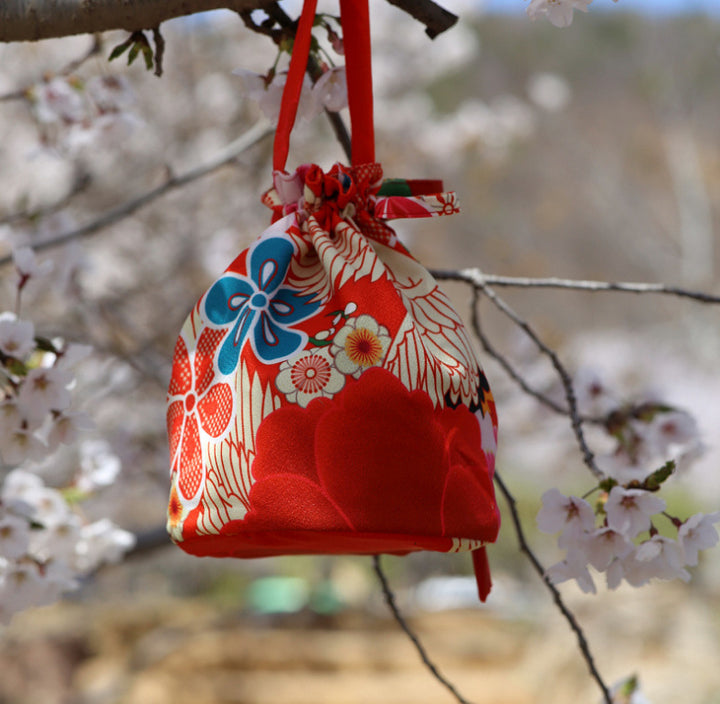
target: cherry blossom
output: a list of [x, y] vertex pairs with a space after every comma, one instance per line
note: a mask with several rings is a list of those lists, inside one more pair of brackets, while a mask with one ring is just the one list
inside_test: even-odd
[[80, 445], [80, 471], [75, 479], [75, 487], [84, 492], [90, 492], [102, 487], [111, 485], [117, 478], [121, 470], [121, 462], [108, 443], [101, 440], [87, 440]]
[[566, 80], [557, 74], [541, 72], [532, 75], [529, 80], [527, 90], [530, 100], [539, 107], [548, 112], [553, 113], [562, 111], [569, 103], [571, 99], [571, 91], [569, 85]]
[[50, 411], [62, 411], [68, 408], [71, 402], [70, 392], [67, 387], [72, 381], [72, 377], [67, 370], [57, 367], [43, 368], [39, 367], [30, 370], [24, 379], [18, 395], [18, 405], [24, 416], [30, 419], [38, 419], [43, 417]]
[[552, 534], [562, 531], [558, 544], [562, 547], [569, 547], [578, 544], [585, 531], [592, 531], [595, 526], [595, 519], [593, 510], [589, 503], [583, 499], [574, 496], [566, 497], [556, 487], [546, 491], [542, 497], [543, 505], [537, 516], [538, 529], [545, 533]]
[[45, 485], [40, 477], [23, 469], [15, 469], [6, 476], [0, 496], [0, 621], [7, 622], [17, 611], [55, 601], [64, 592], [77, 587], [77, 578], [96, 568], [100, 563], [116, 561], [134, 544], [134, 535], [116, 527], [108, 518], [89, 523], [68, 504], [60, 491]]
[[588, 7], [592, 2], [592, 0], [532, 0], [526, 10], [528, 17], [533, 20], [542, 15], [546, 16], [549, 21], [554, 25], [558, 27], [567, 27], [572, 23], [573, 17], [573, 10], [577, 9], [586, 12]]
[[35, 348], [34, 333], [34, 326], [32, 322], [28, 321], [19, 320], [15, 314], [7, 312], [0, 313], [0, 352], [16, 359], [22, 360]]
[[30, 541], [30, 530], [28, 520], [20, 517], [7, 513], [4, 515], [0, 515], [0, 556], [6, 559], [17, 559], [26, 553], [28, 549]]
[[61, 350], [61, 352], [56, 362], [56, 366], [65, 369], [71, 368], [88, 357], [92, 352], [92, 346], [78, 343], [72, 343], [64, 345], [62, 341], [54, 341], [55, 346]]
[[[42, 530], [37, 530], [33, 532], [31, 544], [33, 558], [46, 564], [49, 560], [71, 562], [74, 558], [77, 544], [79, 539], [82, 522], [79, 516], [68, 510], [54, 513], [51, 520], [46, 518]], [[49, 492], [54, 491], [48, 488]]]
[[66, 411], [59, 413], [53, 414], [50, 428], [47, 438], [47, 443], [50, 450], [54, 450], [61, 444], [69, 445], [73, 443], [77, 440], [79, 432], [94, 429], [94, 423], [88, 414], [81, 412]]
[[587, 415], [595, 415], [602, 416], [617, 408], [618, 403], [598, 370], [586, 367], [577, 370], [573, 383], [577, 406], [580, 413]]
[[655, 576], [655, 565], [648, 561], [641, 561], [637, 559], [635, 549], [623, 557], [614, 559], [606, 570], [606, 574], [607, 584], [610, 589], [615, 589], [621, 584], [623, 580], [627, 581], [631, 586], [638, 587], [645, 585]]
[[323, 73], [313, 86], [312, 91], [312, 95], [318, 107], [318, 111], [325, 109], [331, 112], [338, 112], [348, 106], [348, 99], [345, 67], [333, 67]]
[[80, 538], [76, 547], [75, 559], [78, 570], [85, 573], [95, 569], [103, 562], [112, 563], [118, 562], [126, 552], [134, 546], [135, 538], [133, 534], [117, 527], [110, 519], [102, 519], [83, 526], [80, 532]]
[[720, 522], [720, 512], [709, 514], [698, 513], [686, 520], [678, 529], [678, 538], [683, 550], [685, 565], [694, 566], [698, 564], [698, 551], [716, 546], [719, 539], [718, 533], [714, 526], [715, 523]]
[[33, 473], [20, 469], [15, 469], [7, 474], [3, 484], [1, 497], [3, 501], [15, 499], [23, 499], [26, 493], [42, 487], [43, 483], [42, 479]]
[[[269, 83], [267, 77], [245, 69], [234, 69], [231, 73], [240, 77], [242, 91], [247, 98], [257, 104], [262, 114], [273, 122], [278, 120], [287, 73], [277, 73]], [[321, 109], [313, 98], [312, 91], [312, 84], [309, 78], [305, 76], [302, 87], [298, 109], [297, 118], [309, 121], [318, 115]]]
[[5, 437], [5, 434], [13, 431], [22, 424], [23, 420], [22, 416], [14, 398], [8, 398], [0, 403], [0, 438]]
[[340, 55], [344, 55], [344, 42], [342, 37], [334, 31], [328, 28], [328, 38], [334, 51]]
[[574, 579], [582, 591], [586, 593], [596, 593], [596, 588], [588, 567], [586, 556], [582, 550], [569, 550], [565, 559], [553, 565], [546, 570], [547, 577], [551, 582], [555, 584]]
[[23, 494], [22, 499], [31, 505], [34, 509], [33, 518], [44, 527], [58, 525], [68, 520], [71, 510], [61, 493], [56, 489], [41, 484], [41, 486], [28, 490]]
[[675, 410], [656, 414], [647, 427], [646, 438], [649, 445], [659, 454], [665, 454], [672, 448], [676, 446], [686, 446], [691, 445], [699, 441], [700, 435], [697, 421], [686, 411]]
[[47, 453], [47, 446], [30, 430], [21, 427], [17, 427], [3, 433], [3, 443], [0, 449], [0, 455], [4, 463], [11, 466], [20, 464], [26, 461], [38, 461], [44, 458]]
[[611, 489], [605, 508], [607, 516], [608, 525], [615, 530], [625, 535], [629, 538], [633, 538], [640, 533], [649, 529], [651, 524], [651, 516], [665, 509], [666, 505], [664, 500], [647, 491], [638, 489], [626, 489], [621, 486], [616, 486]]
[[625, 557], [633, 550], [633, 545], [625, 535], [605, 525], [584, 536], [582, 546], [588, 562], [596, 569], [600, 571], [607, 569], [613, 559]]
[[649, 467], [648, 462], [630, 458], [627, 453], [621, 449], [617, 449], [611, 453], [605, 454], [598, 454], [595, 458], [596, 466], [605, 476], [610, 477], [622, 484], [626, 484], [633, 481], [641, 481], [645, 479], [651, 471]]
[[0, 601], [4, 608], [3, 617], [6, 613], [8, 617], [5, 622], [9, 621], [9, 616], [18, 611], [22, 610], [30, 605], [42, 605], [50, 599], [50, 593], [37, 565], [31, 562], [7, 562], [1, 573], [0, 582]]
[[90, 148], [96, 149], [101, 148], [107, 149], [122, 146], [141, 124], [141, 120], [131, 113], [123, 112], [111, 112], [100, 115], [89, 121], [72, 125], [65, 136], [64, 146], [70, 153], [74, 154]]
[[123, 74], [107, 74], [105, 75], [91, 77], [85, 85], [85, 92], [102, 115], [111, 112], [122, 112], [134, 104], [136, 100], [134, 91], [130, 82]]
[[653, 569], [653, 576], [662, 579], [670, 579], [679, 578], [686, 582], [690, 579], [690, 575], [683, 567], [683, 554], [682, 547], [676, 540], [657, 534], [638, 546], [635, 555], [637, 560], [651, 564]]
[[56, 77], [33, 87], [30, 93], [36, 118], [39, 122], [47, 124], [68, 124], [82, 121], [87, 115], [87, 110], [79, 87], [71, 84], [66, 78]]
[[52, 261], [46, 260], [39, 262], [32, 248], [25, 246], [13, 248], [12, 254], [15, 267], [20, 277], [19, 288], [22, 288], [29, 279], [34, 278], [40, 278], [48, 273], [53, 267]]

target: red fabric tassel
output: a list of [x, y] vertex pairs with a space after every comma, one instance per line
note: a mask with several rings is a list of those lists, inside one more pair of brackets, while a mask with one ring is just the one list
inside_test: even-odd
[[473, 563], [478, 589], [479, 597], [482, 602], [485, 602], [492, 588], [492, 582], [486, 548], [484, 547], [472, 552]]

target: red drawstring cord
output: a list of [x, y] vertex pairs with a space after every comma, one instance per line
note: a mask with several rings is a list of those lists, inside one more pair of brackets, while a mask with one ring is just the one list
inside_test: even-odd
[[[370, 28], [368, 0], [340, 0], [340, 4], [346, 60], [346, 69], [352, 137], [351, 164], [356, 165], [375, 162]], [[288, 158], [290, 136], [297, 114], [311, 43], [317, 0], [305, 0], [294, 42], [286, 83], [284, 88], [274, 144], [273, 170], [284, 171]]]

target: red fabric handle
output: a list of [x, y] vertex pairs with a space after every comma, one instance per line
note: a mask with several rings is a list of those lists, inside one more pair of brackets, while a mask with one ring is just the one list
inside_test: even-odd
[[351, 160], [352, 166], [375, 162], [373, 112], [372, 73], [369, 9], [368, 0], [340, 0], [340, 4], [346, 61], [346, 70], [348, 90], [348, 100], [352, 127]]
[[[345, 50], [349, 108], [352, 131], [351, 152], [351, 164], [356, 165], [375, 162], [370, 28], [368, 0], [340, 0], [340, 6]], [[290, 136], [297, 114], [311, 43], [317, 0], [305, 0], [295, 39], [287, 78], [283, 94], [274, 143], [273, 170], [284, 170], [288, 157]]]
[[287, 161], [290, 136], [296, 117], [310, 49], [312, 36], [312, 29], [316, 13], [317, 0], [305, 0], [295, 38], [286, 82], [283, 93], [279, 116], [274, 141], [273, 170], [283, 170]]

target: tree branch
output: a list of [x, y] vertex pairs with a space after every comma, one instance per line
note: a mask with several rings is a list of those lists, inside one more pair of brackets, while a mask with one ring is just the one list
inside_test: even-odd
[[498, 362], [508, 376], [516, 382], [524, 392], [533, 397], [548, 408], [561, 415], [569, 416], [569, 410], [530, 386], [520, 374], [492, 344], [482, 328], [478, 311], [480, 292], [479, 287], [473, 287], [473, 292], [471, 310], [471, 322], [474, 332], [486, 353]]
[[405, 11], [426, 26], [426, 34], [432, 39], [453, 26], [458, 20], [457, 16], [429, 0], [388, 0], [389, 3]]
[[600, 479], [605, 477], [594, 461], [594, 455], [587, 444], [582, 426], [583, 420], [579, 414], [571, 377], [554, 350], [544, 343], [530, 325], [524, 320], [501, 298], [485, 283], [473, 282], [473, 286], [482, 290], [499, 311], [511, 320], [527, 334], [541, 352], [548, 357], [559, 376], [564, 390], [570, 422], [585, 464], [594, 476]]
[[521, 552], [525, 553], [533, 567], [540, 577], [547, 588], [551, 592], [554, 602], [565, 618], [576, 635], [579, 647], [591, 673], [601, 690], [606, 704], [614, 704], [608, 688], [597, 669], [586, 638], [581, 628], [573, 614], [565, 604], [558, 589], [549, 579], [544, 568], [530, 547], [525, 537], [515, 499], [497, 472], [494, 476], [494, 480], [507, 502], [513, 521]]
[[261, 9], [270, 3], [266, 0], [3, 0], [0, 4], [0, 42], [29, 41], [88, 33], [97, 33], [117, 29], [123, 29], [129, 32], [156, 27], [163, 22], [176, 17], [222, 8], [238, 11], [253, 9]]
[[[237, 12], [265, 9], [273, 3], [269, 0], [1, 0], [0, 5], [0, 42], [35, 41], [43, 39], [89, 33], [93, 34], [121, 28], [130, 32], [151, 29], [170, 19], [216, 9], [227, 9]], [[455, 24], [457, 17], [430, 0], [387, 0], [392, 4], [400, 8], [425, 25], [427, 35], [433, 38]]]
[[477, 268], [467, 268], [469, 269], [444, 271], [438, 270], [431, 270], [431, 275], [440, 280], [450, 280], [461, 281], [479, 286], [485, 285], [526, 288], [545, 288], [581, 290], [591, 292], [622, 292], [640, 294], [653, 293], [688, 298], [704, 303], [715, 304], [720, 303], [720, 295], [690, 290], [661, 283], [629, 282], [615, 282], [584, 280], [576, 280], [552, 277], [548, 278], [538, 278], [516, 277], [488, 274]]
[[[94, 34], [90, 48], [79, 57], [71, 61], [66, 65], [58, 70], [52, 72], [54, 76], [67, 76], [78, 70], [86, 61], [95, 56], [101, 54], [103, 47], [102, 37]], [[5, 94], [0, 94], [0, 102], [28, 98], [28, 90], [32, 87], [32, 83], [22, 88], [14, 90]]]
[[420, 656], [423, 663], [435, 678], [447, 689], [448, 689], [460, 704], [471, 704], [463, 698], [451, 682], [444, 677], [429, 657], [423, 645], [416, 634], [412, 630], [400, 612], [395, 600], [395, 596], [390, 586], [386, 576], [381, 566], [379, 555], [373, 555], [373, 564], [374, 570], [380, 582], [383, 594], [386, 602], [393, 616], [401, 628], [411, 641]]
[[[236, 159], [239, 155], [272, 133], [274, 129], [269, 123], [263, 120], [254, 126], [239, 138], [230, 144], [214, 158], [205, 164], [194, 168], [178, 176], [170, 175], [164, 183], [146, 193], [108, 211], [95, 220], [81, 227], [65, 232], [43, 241], [31, 243], [34, 250], [39, 251], [59, 246], [71, 240], [91, 235], [131, 215], [138, 210], [165, 194], [213, 172]], [[0, 267], [13, 261], [11, 256], [0, 257]]]
[[85, 191], [90, 185], [92, 180], [90, 175], [86, 172], [80, 170], [74, 177], [72, 185], [65, 194], [53, 202], [33, 209], [26, 208], [22, 210], [6, 215], [0, 215], [0, 225], [10, 225], [20, 222], [29, 222], [36, 221], [49, 216], [67, 207], [77, 195]]

